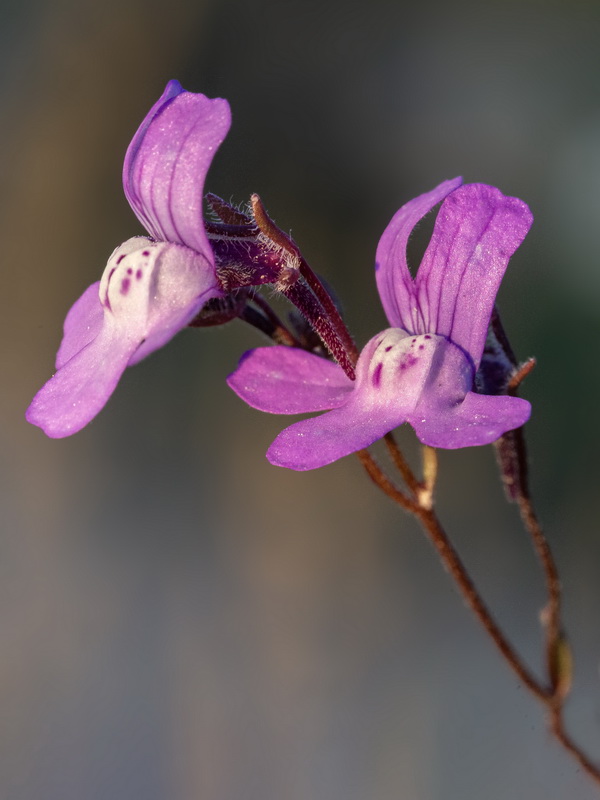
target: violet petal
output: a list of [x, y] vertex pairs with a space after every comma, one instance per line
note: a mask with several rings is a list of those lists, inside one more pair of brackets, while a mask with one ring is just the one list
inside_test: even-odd
[[71, 358], [97, 337], [100, 331], [104, 315], [104, 310], [99, 298], [99, 290], [100, 282], [98, 281], [90, 286], [73, 305], [65, 317], [63, 338], [56, 356], [55, 366], [58, 370]]
[[[27, 412], [28, 421], [41, 427], [49, 436], [57, 438], [76, 433], [98, 413], [112, 393], [125, 367], [135, 363], [168, 341], [194, 317], [206, 300], [221, 294], [211, 265], [201, 254], [180, 245], [152, 241], [144, 237], [134, 237], [116, 249], [110, 258], [97, 291], [103, 312], [102, 322], [98, 333], [90, 343], [89, 315], [85, 313], [91, 306], [95, 326], [95, 306], [91, 302], [92, 292], [88, 290], [68, 315], [68, 342], [62, 346], [61, 366], [35, 397]], [[78, 342], [83, 345], [79, 352], [72, 352]]]
[[243, 355], [237, 369], [228, 377], [227, 382], [231, 389], [250, 406], [266, 412], [284, 414], [292, 414], [336, 408], [346, 402], [354, 384], [337, 364], [299, 349], [283, 346], [274, 346], [251, 350]]
[[458, 177], [444, 182], [431, 191], [421, 195], [402, 206], [387, 226], [378, 244], [376, 255], [376, 281], [382, 304], [390, 324], [414, 333], [433, 332], [423, 326], [419, 308], [416, 300], [414, 283], [407, 264], [407, 244], [411, 233], [420, 220], [450, 193], [462, 184], [462, 178]]
[[35, 396], [26, 413], [26, 418], [29, 422], [42, 428], [49, 437], [60, 438], [76, 433], [91, 421], [103, 407], [114, 390], [128, 362], [132, 352], [137, 346], [137, 342], [123, 338], [118, 327], [105, 321], [100, 334], [56, 372]]
[[331, 463], [351, 453], [369, 446], [403, 421], [391, 422], [353, 404], [349, 404], [316, 417], [298, 422], [283, 430], [272, 443], [267, 452], [267, 459], [274, 465], [300, 471], [315, 469]]
[[518, 397], [481, 395], [470, 391], [460, 404], [452, 408], [448, 408], [445, 413], [439, 413], [439, 409], [429, 409], [429, 413], [426, 405], [420, 406], [408, 420], [422, 443], [435, 447], [450, 449], [490, 444], [495, 441], [506, 432], [522, 426], [530, 417], [531, 409], [529, 402]]
[[368, 446], [405, 421], [418, 403], [438, 349], [446, 346], [446, 340], [430, 335], [413, 337], [398, 329], [389, 329], [371, 340], [362, 351], [357, 366], [357, 378], [353, 389], [344, 405], [317, 417], [296, 423], [280, 433], [268, 450], [267, 457], [273, 464], [297, 470], [306, 470], [323, 466], [355, 451]]
[[130, 364], [134, 364], [165, 344], [193, 318], [207, 300], [222, 295], [212, 266], [204, 257], [189, 248], [176, 244], [152, 241], [144, 237], [134, 237], [116, 249], [109, 260], [101, 281], [99, 294], [106, 313], [115, 316], [123, 337], [136, 342], [136, 347], [131, 356]]
[[519, 199], [505, 196], [496, 188], [480, 184], [468, 184], [453, 191], [442, 204], [435, 224], [434, 231], [415, 281], [418, 305], [424, 317], [425, 329], [447, 337], [470, 354], [476, 369], [479, 364], [496, 295], [510, 257], [523, 240], [532, 222], [532, 216], [526, 204]]
[[473, 384], [473, 367], [470, 359], [460, 348], [446, 340], [446, 344], [438, 347], [418, 402], [407, 418], [422, 442], [431, 446], [449, 449], [487, 444], [495, 440], [505, 432], [521, 425], [530, 417], [530, 404], [523, 399], [504, 396], [500, 397], [477, 394], [470, 391]]
[[[132, 355], [129, 364], [133, 365], [164, 345], [193, 319], [208, 300], [223, 295], [212, 266], [204, 256], [188, 248], [177, 244], [149, 242], [124, 255], [124, 249], [116, 250], [105, 272], [105, 276], [111, 275], [107, 293], [111, 309], [122, 321], [123, 329], [127, 328], [138, 340], [138, 347]], [[116, 271], [111, 273], [111, 266], [120, 258]], [[130, 242], [149, 241], [139, 237]], [[102, 295], [105, 277], [101, 286]]]
[[204, 227], [202, 207], [205, 178], [216, 151], [230, 128], [230, 111], [227, 101], [219, 98], [211, 100], [203, 95], [185, 91], [177, 81], [170, 81], [158, 102], [153, 106], [135, 135], [126, 153], [123, 171], [123, 183], [126, 196], [138, 219], [155, 239], [186, 245], [212, 261], [212, 253]]

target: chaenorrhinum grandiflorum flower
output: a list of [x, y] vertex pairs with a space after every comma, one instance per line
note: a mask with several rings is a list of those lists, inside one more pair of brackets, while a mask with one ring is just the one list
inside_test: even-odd
[[196, 319], [207, 304], [223, 302], [219, 322], [234, 318], [243, 304], [229, 293], [242, 287], [274, 282], [290, 260], [261, 239], [253, 220], [217, 198], [212, 201], [237, 224], [204, 223], [202, 209], [204, 181], [213, 158], [230, 127], [230, 110], [227, 101], [185, 91], [177, 81], [172, 80], [145, 118], [127, 149], [123, 170], [123, 186], [128, 202], [150, 237], [135, 236], [118, 247], [110, 257], [101, 280], [89, 287], [70, 309], [65, 320], [63, 338], [56, 357], [56, 373], [36, 395], [25, 414], [28, 421], [42, 428], [49, 437], [58, 438], [74, 434], [90, 422], [106, 404], [126, 367], [131, 366], [168, 342], [175, 334]]
[[27, 411], [26, 420], [42, 428], [49, 437], [60, 438], [77, 432], [99, 413], [114, 390], [125, 368], [135, 363], [162, 346], [190, 322], [208, 300], [224, 295], [216, 275], [214, 256], [203, 224], [202, 205], [204, 179], [215, 153], [230, 127], [230, 110], [226, 101], [184, 91], [178, 81], [170, 81], [160, 99], [151, 109], [128, 147], [123, 168], [123, 185], [128, 202], [151, 237], [135, 236], [118, 247], [110, 257], [101, 280], [89, 287], [70, 309], [64, 322], [64, 335], [56, 357], [57, 372], [38, 392]]
[[[531, 212], [521, 200], [505, 196], [496, 188], [481, 184], [463, 185], [459, 178], [445, 182], [406, 204], [395, 214], [380, 240], [376, 255], [376, 280], [382, 304], [391, 327], [372, 338], [362, 350], [356, 368], [356, 381], [352, 381], [337, 364], [299, 349], [280, 346], [254, 349], [245, 354], [227, 383], [247, 404], [266, 412], [288, 414], [328, 410], [325, 414], [295, 423], [279, 434], [266, 454], [271, 463], [297, 470], [318, 468], [370, 445], [401, 424], [408, 421], [423, 444], [450, 449], [491, 443], [507, 431], [522, 426], [530, 416], [530, 403], [509, 395], [492, 396], [476, 392], [473, 380], [479, 367], [496, 295], [510, 258], [524, 238], [532, 222]], [[442, 200], [434, 230], [415, 279], [409, 272], [406, 253], [409, 236], [418, 222]]]

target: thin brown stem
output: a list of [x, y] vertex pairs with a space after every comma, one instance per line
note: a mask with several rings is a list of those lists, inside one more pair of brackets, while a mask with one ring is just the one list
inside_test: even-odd
[[600, 767], [589, 759], [582, 751], [579, 746], [575, 744], [571, 737], [567, 734], [564, 728], [564, 722], [562, 712], [562, 707], [559, 705], [552, 709], [550, 716], [550, 728], [555, 737], [560, 743], [576, 760], [584, 771], [600, 785]]
[[530, 496], [520, 496], [517, 500], [524, 526], [530, 535], [534, 549], [544, 572], [548, 602], [543, 615], [543, 621], [546, 637], [546, 664], [552, 687], [556, 688], [559, 682], [560, 676], [557, 672], [556, 654], [561, 638], [561, 586], [557, 568], [550, 547], [537, 518]]
[[540, 684], [524, 664], [496, 622], [485, 604], [458, 554], [432, 510], [418, 508], [415, 514], [438, 554], [444, 566], [455, 582], [463, 598], [492, 639], [507, 663], [529, 690], [545, 703], [550, 695], [548, 689]]
[[266, 300], [257, 292], [252, 297], [252, 302], [259, 307], [261, 311], [273, 326], [274, 334], [270, 337], [279, 344], [300, 348], [301, 344], [298, 340], [284, 324]]
[[370, 456], [366, 450], [358, 451], [359, 458], [371, 478], [384, 493], [416, 517], [436, 550], [444, 566], [454, 580], [463, 598], [490, 636], [498, 649], [511, 668], [532, 693], [546, 703], [551, 693], [542, 686], [523, 663], [495, 621], [480, 595], [459, 556], [433, 511], [422, 507], [405, 497], [391, 482]]
[[279, 320], [269, 317], [247, 304], [240, 313], [239, 318], [243, 321], [264, 333], [270, 339], [277, 344], [288, 346], [298, 346], [299, 344], [292, 335]]
[[424, 531], [436, 550], [442, 563], [453, 579], [463, 598], [484, 628], [511, 669], [534, 696], [540, 700], [549, 712], [549, 724], [551, 732], [564, 749], [572, 755], [580, 766], [596, 783], [600, 784], [600, 767], [591, 760], [573, 740], [564, 728], [563, 703], [567, 693], [570, 679], [570, 663], [570, 654], [560, 629], [560, 584], [555, 563], [534, 511], [529, 497], [521, 496], [518, 501], [525, 526], [530, 534], [546, 575], [549, 603], [546, 613], [546, 629], [547, 633], [546, 652], [551, 685], [547, 687], [540, 682], [523, 662], [498, 625], [481, 597], [463, 563], [432, 509], [420, 505], [418, 501], [407, 497], [393, 484], [365, 449], [356, 453], [372, 480], [385, 494], [418, 519]]
[[392, 433], [390, 432], [384, 436], [384, 441], [395, 467], [397, 468], [414, 498], [416, 498], [421, 488], [420, 482], [418, 481], [400, 449]]
[[381, 469], [375, 460], [366, 449], [357, 451], [358, 457], [369, 476], [376, 485], [389, 497], [397, 503], [405, 510], [411, 513], [415, 513], [417, 508], [416, 503], [401, 492], [389, 479]]
[[[561, 690], [559, 686], [560, 678], [557, 654], [561, 644], [561, 587], [558, 572], [551, 549], [538, 520], [533, 505], [529, 486], [527, 450], [523, 427], [507, 432], [496, 444], [502, 476], [509, 500], [517, 503], [524, 527], [531, 539], [533, 547], [544, 575], [548, 600], [542, 616], [542, 620], [545, 632], [545, 644], [546, 666], [551, 686], [556, 691]], [[519, 383], [535, 362], [531, 358], [516, 375], [520, 375], [508, 393], [514, 396]]]

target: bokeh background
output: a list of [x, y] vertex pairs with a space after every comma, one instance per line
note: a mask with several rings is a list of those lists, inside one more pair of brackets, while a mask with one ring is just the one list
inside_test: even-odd
[[[573, 736], [600, 758], [600, 547], [598, 525], [600, 270], [597, 245], [600, 216], [600, 5], [592, 0], [458, 0], [411, 3], [387, 0], [103, 0], [4, 0], [0, 8], [0, 240], [2, 244], [2, 403], [0, 437], [0, 796], [12, 800], [303, 800], [310, 798], [441, 800], [595, 798], [597, 791], [546, 733], [542, 711], [518, 684], [468, 613], [415, 524], [379, 495], [352, 457], [315, 473], [299, 474], [269, 466], [262, 454], [285, 421], [246, 409], [223, 383], [243, 350], [261, 341], [240, 323], [209, 331], [188, 331], [125, 375], [113, 399], [93, 424], [72, 439], [51, 442], [22, 418], [32, 395], [50, 375], [66, 309], [98, 277], [115, 245], [141, 231], [122, 194], [120, 174], [124, 151], [138, 124], [173, 76], [188, 89], [230, 99], [234, 125], [209, 174], [207, 189], [240, 202], [257, 190], [280, 225], [291, 230], [314, 268], [335, 285], [360, 344], [386, 325], [373, 282], [374, 250], [383, 228], [401, 203], [458, 173], [529, 201], [537, 221], [512, 263], [499, 297], [505, 323], [518, 354], [540, 360], [524, 391], [536, 410], [528, 428], [535, 496], [563, 575], [566, 619], [576, 657], [575, 687], [567, 710]], [[504, 502], [491, 447], [442, 454], [439, 512], [499, 619], [537, 668], [542, 582], [514, 509]]]

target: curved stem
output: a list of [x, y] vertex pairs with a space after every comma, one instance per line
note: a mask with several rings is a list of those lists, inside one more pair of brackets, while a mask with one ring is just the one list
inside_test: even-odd
[[264, 305], [257, 303], [262, 311], [260, 311], [247, 304], [240, 313], [239, 318], [262, 332], [273, 341], [277, 344], [296, 347], [301, 345], [283, 324], [267, 304]]
[[520, 496], [517, 500], [524, 526], [529, 533], [536, 553], [544, 572], [548, 602], [544, 611], [543, 620], [546, 637], [546, 663], [548, 672], [553, 689], [557, 688], [560, 678], [557, 673], [556, 656], [556, 650], [561, 639], [561, 586], [557, 568], [550, 547], [535, 513], [530, 496]]
[[285, 325], [267, 301], [256, 291], [251, 298], [253, 303], [258, 306], [263, 314], [273, 325], [277, 335], [272, 337], [276, 343], [294, 347], [301, 348], [302, 344]]
[[523, 663], [489, 611], [458, 554], [433, 511], [418, 507], [414, 513], [437, 552], [444, 566], [455, 582], [463, 598], [487, 632], [510, 667], [531, 692], [545, 703], [550, 695], [549, 689], [542, 686]]
[[418, 481], [400, 449], [393, 435], [390, 431], [384, 437], [385, 444], [396, 468], [397, 468], [410, 491], [412, 495], [416, 498], [421, 488], [420, 482]]
[[363, 466], [374, 483], [389, 497], [410, 513], [415, 513], [417, 509], [416, 503], [401, 492], [390, 480], [381, 469], [375, 460], [365, 448], [364, 450], [357, 451], [357, 455]]
[[574, 742], [564, 729], [564, 725], [562, 713], [562, 708], [559, 706], [552, 710], [550, 717], [550, 727], [555, 737], [560, 743], [576, 760], [585, 772], [598, 783], [600, 783], [600, 768], [590, 760]]
[[[527, 450], [523, 428], [518, 428], [503, 435], [495, 444], [502, 476], [508, 499], [518, 505], [523, 524], [531, 539], [533, 547], [544, 574], [548, 601], [542, 617], [545, 633], [546, 666], [553, 690], [559, 691], [560, 674], [558, 674], [557, 651], [561, 641], [561, 585], [555, 561], [534, 509], [529, 488]], [[514, 395], [519, 383], [515, 383], [510, 393]], [[525, 366], [535, 363], [531, 359]]]
[[396, 488], [371, 457], [366, 450], [358, 451], [359, 458], [371, 478], [385, 494], [417, 518], [437, 552], [444, 566], [454, 580], [465, 601], [475, 614], [494, 642], [504, 658], [519, 678], [533, 694], [545, 702], [551, 695], [550, 691], [542, 686], [523, 663], [495, 621], [481, 597], [465, 567], [433, 511], [422, 507], [407, 498]]
[[548, 711], [550, 730], [556, 739], [576, 760], [589, 777], [600, 785], [600, 768], [586, 755], [564, 729], [563, 704], [566, 693], [559, 657], [561, 645], [565, 644], [560, 629], [560, 584], [555, 563], [534, 511], [529, 495], [521, 494], [518, 501], [525, 526], [530, 533], [546, 576], [549, 599], [546, 624], [546, 654], [551, 684], [547, 688], [529, 670], [508, 640], [485, 604], [467, 570], [432, 509], [424, 507], [398, 490], [366, 450], [357, 452], [358, 457], [373, 481], [385, 494], [418, 519], [423, 529], [436, 550], [442, 563], [453, 579], [463, 598], [487, 632], [506, 662], [531, 693], [541, 701]]

